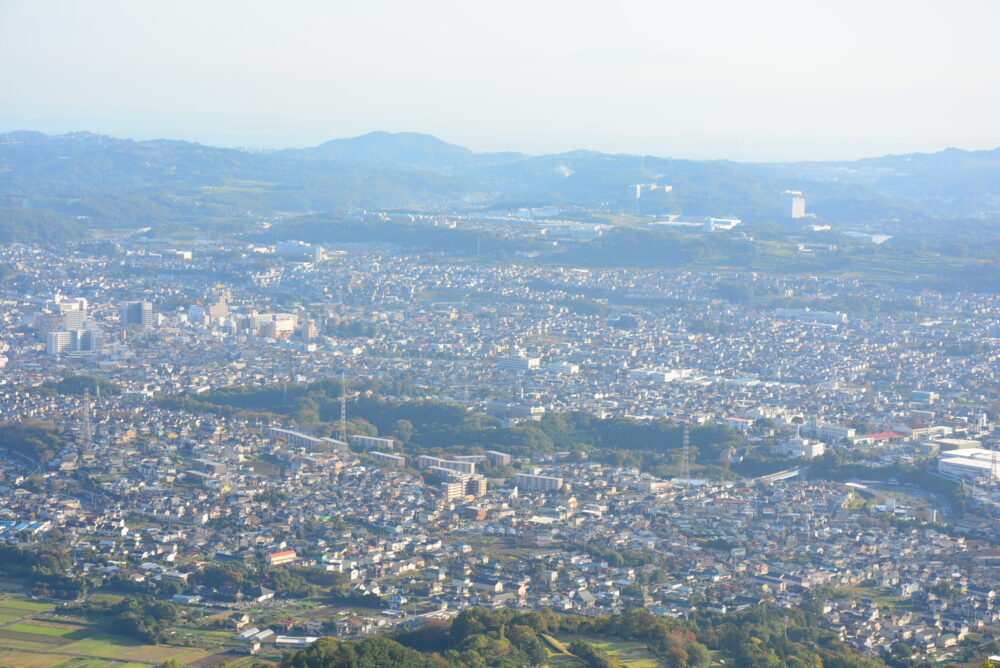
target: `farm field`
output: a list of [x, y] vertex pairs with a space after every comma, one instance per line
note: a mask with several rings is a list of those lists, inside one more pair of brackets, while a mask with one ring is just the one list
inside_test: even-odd
[[[560, 637], [557, 642], [564, 648], [577, 638], [584, 640], [596, 648], [603, 650], [627, 668], [658, 668], [662, 665], [643, 643], [584, 636]], [[571, 664], [557, 664], [560, 665], [571, 666], [583, 665], [583, 662], [574, 657], [570, 657], [577, 663]], [[556, 668], [556, 664], [551, 664], [552, 668]]]
[[204, 648], [168, 644], [148, 645], [132, 639], [108, 633], [104, 629], [54, 614], [56, 605], [14, 597], [0, 599], [0, 666], [7, 668], [141, 668], [160, 665], [167, 660], [174, 659], [183, 666], [194, 665], [205, 668], [227, 662], [237, 665], [250, 657], [227, 654], [232, 648], [222, 646], [229, 634], [204, 634], [205, 639], [218, 641], [217, 645]]
[[585, 668], [586, 664], [578, 658], [570, 654], [563, 643], [549, 635], [541, 634], [543, 640], [549, 653], [549, 658], [546, 664], [547, 668]]

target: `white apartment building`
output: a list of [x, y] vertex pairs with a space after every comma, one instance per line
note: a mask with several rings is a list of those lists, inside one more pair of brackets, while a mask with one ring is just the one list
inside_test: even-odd
[[563, 485], [563, 478], [559, 477], [527, 474], [517, 474], [514, 479], [514, 483], [520, 491], [529, 492], [535, 492], [558, 491]]

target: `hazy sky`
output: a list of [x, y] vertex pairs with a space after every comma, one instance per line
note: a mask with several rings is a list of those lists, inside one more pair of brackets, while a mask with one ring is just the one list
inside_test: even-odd
[[517, 150], [536, 153], [584, 148], [680, 157], [755, 160], [849, 158], [886, 153], [1000, 146], [1000, 0], [653, 0], [648, 2], [571, 0], [269, 0], [0, 0], [0, 131], [23, 129], [60, 132], [80, 129], [136, 138], [170, 137], [228, 146], [303, 146], [374, 130], [427, 132], [478, 150]]

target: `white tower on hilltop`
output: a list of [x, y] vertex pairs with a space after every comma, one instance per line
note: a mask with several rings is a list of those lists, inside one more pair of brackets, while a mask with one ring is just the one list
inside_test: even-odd
[[796, 219], [806, 217], [806, 201], [801, 191], [786, 190], [784, 194], [789, 195], [787, 214], [789, 218]]

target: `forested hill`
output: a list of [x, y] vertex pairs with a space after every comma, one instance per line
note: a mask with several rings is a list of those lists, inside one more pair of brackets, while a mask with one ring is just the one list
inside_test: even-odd
[[274, 155], [211, 147], [187, 142], [161, 140], [139, 142], [83, 133], [52, 136], [27, 131], [0, 135], [0, 206], [10, 209], [42, 210], [104, 226], [142, 226], [176, 221], [253, 218], [272, 214], [359, 208], [430, 208], [475, 195], [476, 183], [457, 177], [445, 177], [428, 171], [348, 163], [295, 160]]
[[887, 664], [863, 657], [847, 648], [834, 633], [813, 627], [808, 611], [780, 609], [764, 605], [734, 614], [703, 614], [689, 621], [656, 616], [642, 609], [632, 609], [618, 615], [591, 618], [574, 615], [556, 615], [550, 611], [532, 612], [473, 608], [462, 612], [452, 621], [433, 621], [418, 629], [359, 641], [340, 641], [326, 637], [304, 650], [290, 653], [281, 661], [281, 668], [516, 668], [548, 666], [588, 666], [592, 668], [622, 668], [626, 663], [601, 645], [631, 646], [653, 657], [642, 660], [644, 665], [659, 665], [668, 668], [704, 668], [710, 665], [731, 665], [743, 668], [777, 668], [809, 666], [832, 668], [877, 668]]
[[[995, 203], [1000, 195], [1000, 150], [969, 152], [953, 149], [930, 155], [892, 156], [852, 162], [765, 164], [686, 160], [584, 151], [538, 156], [509, 153], [477, 153], [427, 135], [378, 133], [328, 142], [312, 148], [257, 153], [170, 140], [134, 141], [81, 132], [55, 136], [32, 132], [0, 134], [0, 223], [14, 219], [11, 211], [46, 212], [63, 217], [47, 222], [59, 235], [58, 225], [75, 229], [76, 225], [140, 227], [177, 222], [226, 222], [234, 225], [266, 216], [356, 209], [479, 210], [534, 205], [576, 206], [613, 213], [676, 214], [741, 218], [747, 222], [783, 220], [787, 188], [806, 192], [810, 211], [827, 221], [853, 224], [891, 220], [930, 221], [963, 217], [989, 219], [1000, 217]], [[648, 189], [636, 203], [635, 184], [673, 187]]]

